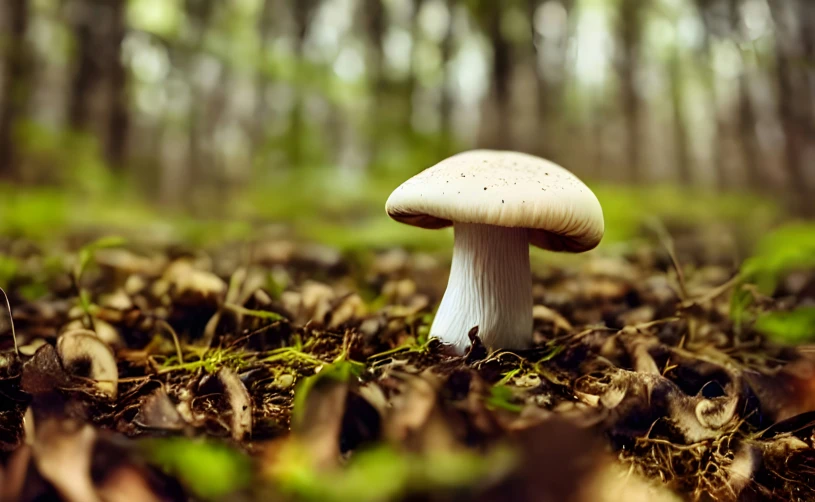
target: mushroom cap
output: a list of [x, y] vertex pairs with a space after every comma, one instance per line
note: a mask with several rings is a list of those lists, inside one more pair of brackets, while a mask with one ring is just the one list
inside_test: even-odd
[[604, 223], [602, 209], [594, 193], [572, 173], [552, 162], [527, 154], [509, 151], [473, 150], [455, 155], [442, 161], [407, 180], [392, 193], [385, 204], [389, 216], [397, 221], [422, 228], [435, 229], [451, 226], [454, 222], [477, 223], [509, 227], [522, 227], [530, 230], [530, 243], [541, 248], [556, 251], [579, 252], [590, 250], [598, 245], [604, 233]]

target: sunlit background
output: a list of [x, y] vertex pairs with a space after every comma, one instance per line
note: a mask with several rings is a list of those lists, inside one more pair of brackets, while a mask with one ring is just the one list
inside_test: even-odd
[[815, 187], [815, 3], [803, 0], [236, 0], [6, 0], [0, 6], [2, 57], [0, 104], [0, 176], [3, 182], [3, 226], [31, 231], [53, 227], [71, 220], [126, 224], [168, 213], [207, 217], [261, 218], [295, 222], [306, 234], [328, 236], [327, 223], [365, 225], [357, 237], [395, 235], [381, 215], [385, 198], [399, 182], [454, 152], [476, 147], [515, 149], [551, 158], [588, 181], [604, 202], [611, 224], [618, 213], [649, 211], [656, 206], [682, 216], [725, 211], [744, 220], [760, 204], [754, 194], [795, 216], [813, 212]]

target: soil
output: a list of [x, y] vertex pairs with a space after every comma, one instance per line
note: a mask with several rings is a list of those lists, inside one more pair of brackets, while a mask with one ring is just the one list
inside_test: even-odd
[[[67, 239], [59, 259], [26, 239], [5, 239], [0, 248], [21, 265], [8, 285], [17, 342], [5, 320], [0, 373], [0, 500], [509, 500], [584, 501], [607, 500], [815, 500], [815, 364], [807, 346], [787, 347], [770, 342], [747, 322], [732, 321], [734, 290], [765, 311], [788, 310], [815, 300], [815, 272], [803, 270], [787, 276], [769, 297], [738, 281], [734, 260], [697, 251], [690, 236], [669, 247], [656, 242], [617, 254], [597, 253], [576, 266], [544, 268], [534, 276], [535, 347], [525, 352], [488, 351], [472, 329], [472, 346], [465, 356], [450, 355], [438, 341], [426, 339], [432, 311], [444, 290], [449, 262], [442, 256], [396, 249], [342, 254], [331, 248], [286, 239], [224, 244], [211, 249], [191, 249], [177, 244], [98, 241], [87, 235]], [[182, 456], [179, 445], [204, 440], [225, 452], [213, 465], [204, 453]]]

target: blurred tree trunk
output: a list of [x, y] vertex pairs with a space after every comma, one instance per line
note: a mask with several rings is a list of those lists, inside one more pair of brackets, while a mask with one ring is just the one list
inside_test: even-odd
[[487, 0], [488, 4], [487, 15], [487, 33], [492, 47], [493, 59], [491, 82], [496, 105], [497, 125], [495, 147], [508, 149], [512, 148], [511, 136], [510, 103], [510, 84], [512, 69], [512, 47], [502, 30], [502, 24], [504, 3], [500, 2]]
[[417, 79], [416, 70], [418, 55], [419, 42], [421, 38], [421, 27], [419, 23], [419, 14], [426, 0], [413, 0], [413, 8], [410, 19], [411, 27], [411, 37], [412, 43], [411, 48], [409, 72], [405, 96], [406, 103], [405, 104], [404, 125], [408, 131], [413, 131], [412, 121], [413, 109], [413, 101], [417, 86]]
[[185, 5], [185, 14], [191, 25], [192, 36], [190, 53], [183, 54], [190, 89], [189, 125], [188, 158], [187, 178], [191, 184], [204, 185], [208, 183], [211, 167], [209, 156], [202, 154], [202, 135], [203, 129], [202, 110], [204, 109], [201, 85], [194, 79], [194, 73], [196, 60], [195, 53], [201, 49], [210, 25], [213, 8], [213, 0], [186, 0]]
[[[214, 141], [218, 127], [226, 121], [233, 84], [231, 67], [227, 65], [223, 67], [213, 91], [209, 95], [205, 105], [207, 109], [206, 115], [207, 121], [203, 131], [210, 142]], [[219, 149], [210, 147], [210, 158], [209, 162], [210, 170], [208, 177], [210, 184], [205, 195], [214, 195], [216, 200], [227, 200], [229, 189], [230, 177], [228, 173], [230, 159]], [[198, 206], [198, 211], [206, 211], [210, 214], [201, 212], [200, 214], [215, 216], [218, 212], [217, 205], [211, 204], [210, 200], [205, 200], [202, 208]], [[231, 127], [238, 127], [234, 123]]]
[[785, 148], [784, 161], [790, 190], [796, 197], [796, 210], [808, 213], [815, 211], [808, 195], [807, 179], [804, 171], [805, 165], [803, 156], [807, 141], [809, 111], [804, 111], [808, 104], [807, 99], [801, 92], [802, 87], [806, 88], [806, 82], [802, 77], [796, 62], [800, 56], [797, 45], [798, 40], [791, 40], [789, 25], [786, 21], [789, 13], [784, 10], [790, 6], [786, 3], [770, 2], [770, 8], [776, 27], [776, 63], [775, 67], [778, 115], [782, 125], [785, 139]]
[[726, 126], [719, 113], [719, 101], [716, 89], [716, 83], [711, 40], [712, 32], [709, 17], [710, 0], [696, 0], [697, 11], [705, 28], [703, 35], [701, 50], [699, 56], [701, 70], [705, 88], [707, 105], [715, 125], [711, 142], [712, 158], [715, 179], [715, 183], [719, 190], [727, 190], [730, 186], [730, 181], [725, 163], [723, 148], [723, 141], [726, 136]]
[[264, 0], [262, 6], [260, 15], [257, 22], [257, 26], [260, 48], [259, 55], [260, 61], [256, 72], [255, 83], [255, 106], [252, 135], [253, 152], [259, 152], [266, 139], [265, 132], [266, 120], [269, 113], [269, 104], [267, 98], [267, 92], [269, 88], [270, 80], [266, 71], [266, 62], [267, 52], [274, 31], [276, 0]]
[[16, 148], [14, 130], [16, 120], [20, 118], [24, 112], [28, 101], [27, 97], [30, 89], [31, 65], [31, 60], [25, 38], [29, 23], [29, 17], [28, 0], [7, 0], [5, 7], [8, 21], [7, 42], [5, 58], [5, 93], [2, 110], [0, 110], [0, 179], [12, 179], [17, 178], [20, 160]]
[[675, 43], [673, 52], [668, 63], [669, 67], [670, 90], [673, 113], [674, 145], [675, 143], [676, 165], [680, 183], [687, 186], [692, 185], [694, 181], [689, 152], [688, 135], [686, 117], [684, 107], [684, 86], [680, 48]]
[[804, 64], [797, 65], [802, 86], [800, 90], [803, 102], [800, 111], [806, 118], [809, 130], [808, 139], [810, 143], [813, 139], [813, 133], [815, 133], [815, 111], [813, 107], [815, 100], [813, 93], [815, 89], [815, 51], [815, 3], [810, 0], [798, 0], [796, 4], [797, 10], [796, 14], [800, 23], [800, 56]]
[[604, 145], [605, 143], [605, 125], [610, 114], [607, 105], [600, 100], [595, 100], [597, 105], [590, 122], [588, 132], [592, 146], [586, 149], [591, 153], [581, 153], [581, 158], [586, 160], [592, 167], [592, 175], [599, 177], [606, 173], [606, 162], [607, 162]]
[[750, 94], [747, 75], [743, 72], [738, 79], [738, 120], [739, 138], [742, 148], [742, 156], [745, 167], [748, 183], [753, 187], [763, 188], [765, 181], [761, 152], [756, 131], [756, 115]]
[[447, 0], [446, 4], [449, 12], [450, 21], [441, 44], [441, 59], [443, 75], [443, 80], [441, 86], [440, 125], [441, 137], [440, 150], [440, 157], [445, 157], [452, 153], [453, 143], [453, 120], [454, 98], [451, 91], [451, 81], [452, 77], [451, 64], [453, 53], [454, 29], [454, 19], [457, 0]]
[[[747, 65], [742, 54], [742, 69], [738, 77], [738, 136], [742, 151], [742, 157], [749, 186], [760, 189], [766, 183], [761, 151], [756, 130], [757, 116], [754, 109], [750, 91]], [[739, 6], [740, 0], [730, 0], [730, 22], [731, 36], [737, 44], [742, 38], [742, 21]]]
[[[304, 144], [303, 137], [305, 133], [304, 104], [304, 97], [301, 89], [295, 89], [289, 117], [289, 157], [292, 166], [298, 166], [304, 163]], [[312, 14], [318, 6], [319, 0], [296, 0], [293, 5], [295, 26], [295, 53], [298, 75], [302, 75], [301, 66], [306, 64], [304, 57], [304, 47]]]
[[[538, 36], [535, 26], [535, 14], [538, 8], [543, 4], [543, 0], [528, 0], [526, 5], [527, 9], [526, 13], [529, 20], [534, 50], [530, 54], [532, 58], [531, 63], [535, 69], [537, 93], [537, 128], [536, 135], [538, 139], [534, 146], [534, 153], [545, 158], [552, 158], [552, 147], [549, 135], [550, 119], [550, 108], [554, 108], [557, 96], [553, 94], [541, 63], [540, 53], [543, 48], [539, 46]], [[540, 41], [541, 45], [546, 41]]]
[[103, 68], [98, 54], [100, 47], [95, 32], [97, 28], [94, 12], [97, 7], [92, 0], [77, 0], [72, 26], [75, 45], [76, 63], [72, 78], [68, 116], [69, 124], [74, 131], [86, 131], [91, 123], [92, 109], [91, 102], [97, 90], [97, 86], [103, 74]]
[[108, 122], [108, 135], [106, 147], [106, 157], [110, 166], [119, 171], [125, 166], [127, 142], [130, 126], [129, 108], [127, 88], [127, 71], [121, 60], [121, 46], [127, 31], [125, 15], [125, 0], [109, 0], [109, 4], [111, 20], [110, 31], [110, 43], [106, 48], [108, 59], [107, 63], [109, 75], [110, 99]]
[[[815, 2], [808, 0], [799, 0], [798, 4], [799, 10], [799, 15], [802, 25], [801, 29], [803, 60], [807, 62], [802, 68], [804, 83], [803, 91], [805, 98], [805, 106], [801, 106], [801, 112], [805, 114], [807, 127], [807, 154], [806, 161], [811, 173], [813, 168], [811, 164], [815, 161]], [[812, 199], [815, 186], [804, 186], [802, 188], [803, 196], [802, 203], [804, 212], [815, 216], [815, 203]], [[814, 177], [810, 176], [810, 183]]]
[[386, 14], [382, 0], [364, 0], [361, 4], [363, 11], [364, 27], [369, 46], [368, 69], [371, 103], [368, 113], [368, 126], [371, 132], [369, 136], [369, 148], [370, 162], [376, 166], [379, 155], [379, 150], [385, 137], [388, 113], [384, 104], [386, 88], [384, 57], [384, 38], [386, 26]]
[[637, 82], [637, 72], [639, 67], [640, 53], [640, 45], [643, 28], [643, 16], [648, 3], [644, 0], [621, 0], [618, 15], [619, 34], [622, 44], [622, 58], [617, 65], [621, 81], [622, 103], [627, 133], [626, 143], [627, 161], [629, 165], [629, 181], [634, 182], [641, 181], [643, 174], [642, 170], [641, 131], [641, 102]]
[[[566, 41], [571, 33], [561, 40], [556, 41], [560, 44], [560, 63], [554, 75], [546, 75], [541, 61], [540, 52], [547, 48], [542, 45], [548, 43], [538, 38], [535, 26], [535, 15], [537, 11], [545, 2], [541, 0], [527, 0], [527, 15], [529, 19], [533, 39], [532, 63], [536, 70], [537, 102], [537, 135], [539, 139], [536, 145], [536, 153], [540, 156], [554, 160], [558, 158], [556, 133], [557, 121], [561, 114], [561, 104], [563, 100], [563, 85], [567, 70], [564, 64], [568, 45]], [[563, 30], [568, 32], [573, 4], [573, 0], [564, 0], [560, 2], [566, 14], [566, 25]]]

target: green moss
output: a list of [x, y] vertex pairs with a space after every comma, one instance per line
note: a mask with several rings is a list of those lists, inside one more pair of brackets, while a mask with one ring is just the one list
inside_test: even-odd
[[[195, 245], [204, 246], [230, 240], [248, 240], [256, 235], [257, 222], [285, 223], [301, 237], [350, 251], [398, 246], [422, 250], [450, 250], [452, 242], [452, 230], [425, 230], [394, 222], [384, 212], [384, 204], [391, 191], [407, 178], [405, 166], [418, 166], [411, 171], [419, 171], [426, 164], [406, 158], [401, 166], [372, 166], [369, 171], [350, 172], [329, 168], [309, 168], [259, 178], [244, 191], [219, 202], [218, 219], [203, 220], [181, 211], [160, 210], [121, 188], [121, 183], [107, 179], [77, 190], [42, 188], [21, 191], [15, 187], [0, 187], [0, 208], [5, 216], [0, 223], [0, 232], [46, 238], [58, 231], [68, 232], [81, 228], [105, 228], [123, 232], [142, 233], [146, 230]], [[740, 228], [757, 238], [783, 216], [772, 202], [744, 194], [724, 194], [668, 186], [632, 187], [590, 183], [603, 207], [607, 231], [600, 249], [631, 245], [637, 238], [650, 235], [646, 228], [653, 219], [688, 227], [723, 222]], [[73, 170], [80, 179], [99, 179], [95, 162], [87, 160], [85, 168]], [[571, 260], [575, 257], [560, 253], [555, 260]]]
[[809, 342], [815, 340], [815, 308], [811, 307], [804, 307], [788, 312], [774, 312], [761, 315], [756, 321], [754, 326], [756, 330], [764, 334], [770, 338], [780, 343], [795, 344]]
[[179, 438], [143, 439], [141, 446], [148, 460], [168, 473], [177, 477], [190, 492], [205, 500], [216, 500], [250, 485], [252, 477], [252, 468], [250, 459], [240, 452], [217, 442]]
[[496, 479], [507, 473], [515, 464], [514, 452], [506, 448], [495, 448], [483, 454], [467, 451], [431, 451], [421, 455], [402, 452], [387, 446], [380, 446], [355, 453], [344, 469], [320, 473], [309, 466], [307, 452], [286, 457], [294, 461], [283, 461], [276, 480], [281, 489], [301, 500], [326, 502], [341, 501], [368, 502], [397, 499], [406, 495], [442, 490], [458, 490], [478, 485], [486, 479]]

